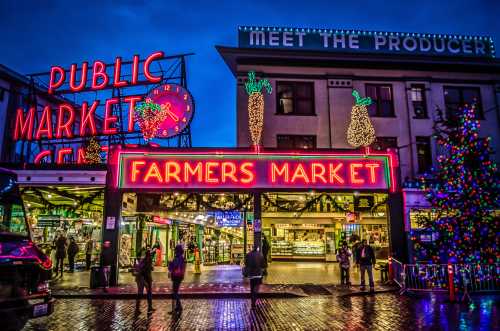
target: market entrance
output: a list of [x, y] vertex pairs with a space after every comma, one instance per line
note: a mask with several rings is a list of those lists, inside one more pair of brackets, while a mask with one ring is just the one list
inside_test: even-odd
[[137, 260], [144, 254], [144, 249], [154, 248], [154, 263], [156, 267], [166, 267], [168, 262], [173, 256], [173, 248], [178, 244], [182, 244], [185, 248], [186, 260], [194, 264], [197, 253], [202, 265], [207, 266], [240, 264], [246, 252], [250, 250], [253, 244], [253, 195], [246, 193], [223, 192], [215, 193], [158, 192], [154, 193], [145, 193], [125, 192], [122, 198], [122, 208], [121, 212], [119, 266], [122, 272], [131, 268]]

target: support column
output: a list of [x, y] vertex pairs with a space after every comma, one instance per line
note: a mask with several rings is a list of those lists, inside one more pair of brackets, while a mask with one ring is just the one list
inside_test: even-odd
[[[113, 260], [112, 261], [110, 279], [110, 286], [117, 286], [118, 282], [118, 264], [119, 244], [120, 218], [122, 196], [121, 191], [107, 187], [105, 193], [105, 198], [104, 215], [102, 227], [102, 233], [101, 254], [102, 252], [102, 245], [105, 241], [109, 241], [111, 244], [110, 248], [112, 251]], [[100, 260], [102, 266], [102, 256]]]
[[203, 253], [203, 239], [204, 227], [201, 225], [195, 225], [195, 229], [196, 241], [198, 248], [201, 262], [204, 258]]
[[[262, 228], [261, 209], [261, 192], [254, 192], [253, 210], [254, 214], [253, 226], [254, 230], [254, 248], [256, 248], [257, 247], [260, 251], [261, 249], [261, 232]], [[260, 222], [260, 226], [257, 226], [256, 222]]]
[[408, 262], [408, 255], [406, 239], [406, 235], [404, 225], [403, 200], [403, 196], [401, 192], [394, 193], [389, 193], [388, 198], [389, 220], [390, 251], [390, 255], [400, 261], [404, 262]]

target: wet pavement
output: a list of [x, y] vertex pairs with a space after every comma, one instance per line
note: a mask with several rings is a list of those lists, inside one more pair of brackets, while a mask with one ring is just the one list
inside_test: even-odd
[[155, 311], [149, 316], [146, 312], [146, 305], [143, 300], [140, 312], [135, 312], [135, 300], [120, 300], [58, 299], [52, 316], [30, 320], [23, 330], [258, 330], [442, 330], [498, 330], [500, 317], [500, 305], [498, 297], [490, 297], [474, 298], [474, 302], [469, 304], [449, 304], [435, 297], [417, 299], [395, 294], [378, 294], [376, 295], [348, 297], [334, 296], [317, 296], [289, 299], [261, 299], [255, 312], [251, 310], [249, 301], [244, 299], [187, 299], [183, 300], [184, 312], [180, 315], [168, 315], [171, 305], [171, 300], [154, 300]]
[[[306, 284], [329, 285], [341, 283], [339, 277], [340, 273], [338, 263], [304, 262], [274, 262], [269, 264], [268, 271], [268, 275], [265, 280], [265, 284], [274, 284], [289, 285]], [[185, 278], [184, 283], [195, 284], [205, 284], [209, 283], [224, 284], [241, 284], [243, 281], [240, 265], [231, 265], [203, 266], [200, 275], [193, 274], [193, 265], [188, 265], [188, 269]], [[73, 273], [65, 273], [62, 279], [58, 278], [53, 282], [52, 287], [56, 289], [84, 288], [89, 286], [90, 280], [90, 276], [88, 271], [82, 271]], [[163, 284], [169, 283], [168, 274], [166, 268], [162, 267], [155, 267], [153, 274], [154, 283]], [[128, 270], [120, 270], [119, 283], [121, 285], [135, 284], [134, 276]], [[351, 270], [351, 280], [353, 284], [359, 284], [359, 269], [353, 267]], [[374, 278], [377, 283], [380, 279], [380, 272], [374, 269]]]

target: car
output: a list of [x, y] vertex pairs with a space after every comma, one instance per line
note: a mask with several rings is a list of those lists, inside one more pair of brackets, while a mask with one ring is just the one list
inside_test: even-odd
[[19, 328], [30, 318], [34, 318], [49, 315], [53, 312], [54, 300], [51, 295], [50, 284], [52, 273], [52, 261], [32, 240], [29, 226], [21, 197], [16, 181], [16, 174], [0, 167], [0, 320], [9, 321], [5, 327], [10, 328]]

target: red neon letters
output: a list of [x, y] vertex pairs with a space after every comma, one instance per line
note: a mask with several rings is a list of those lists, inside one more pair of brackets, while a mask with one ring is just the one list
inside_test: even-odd
[[157, 158], [153, 155], [122, 157], [122, 164], [119, 185], [124, 188], [183, 188], [187, 187], [204, 188], [216, 187], [227, 188], [250, 187], [269, 188], [303, 188], [310, 189], [319, 188], [360, 189], [364, 188], [375, 189], [387, 189], [390, 184], [390, 180], [386, 175], [385, 169], [390, 166], [388, 160], [365, 157], [340, 158], [324, 159], [320, 158], [299, 160], [285, 157], [281, 160], [275, 156], [269, 159], [263, 158], [245, 160], [241, 159], [225, 158], [221, 159], [214, 155], [212, 157], [187, 159], [183, 157], [179, 158]]
[[[97, 60], [93, 63], [92, 70], [92, 78], [88, 80], [88, 73], [89, 69], [88, 62], [83, 62], [80, 70], [78, 70], [77, 64], [71, 64], [69, 71], [69, 91], [76, 92], [87, 89], [88, 81], [91, 80], [89, 90], [99, 90], [109, 87], [110, 78], [106, 71], [106, 64], [102, 61]], [[136, 85], [139, 81], [139, 65], [140, 59], [138, 55], [134, 55], [132, 61], [127, 63], [132, 65], [130, 69], [132, 76], [130, 82], [126, 80], [121, 80], [122, 72], [122, 68], [124, 64], [121, 57], [115, 57], [112, 81], [114, 87], [123, 87], [129, 85]], [[48, 92], [52, 94], [62, 87], [66, 81], [66, 74], [67, 70], [59, 66], [52, 66], [50, 72]], [[162, 59], [165, 54], [161, 51], [150, 54], [144, 61], [143, 72], [145, 78], [152, 83], [160, 83], [162, 76], [154, 76], [151, 72], [151, 65], [154, 61]], [[77, 80], [76, 76], [78, 71], [80, 71], [80, 79], [79, 83], [76, 82]]]

